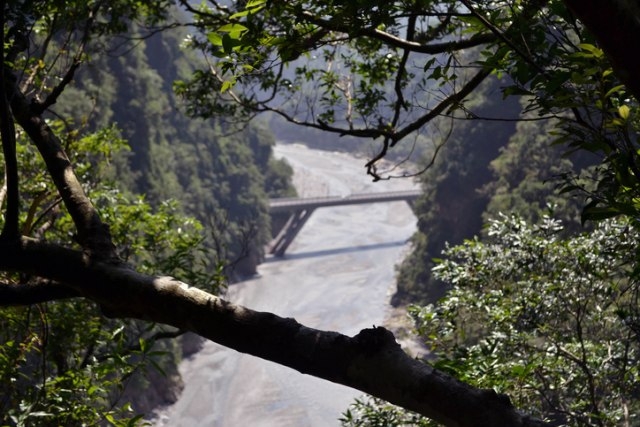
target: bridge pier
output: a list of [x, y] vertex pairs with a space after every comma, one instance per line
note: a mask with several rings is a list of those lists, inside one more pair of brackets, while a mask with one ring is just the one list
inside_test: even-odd
[[268, 250], [269, 253], [279, 257], [283, 256], [289, 246], [293, 241], [315, 209], [313, 208], [302, 209], [293, 211], [286, 223], [278, 234], [273, 240]]

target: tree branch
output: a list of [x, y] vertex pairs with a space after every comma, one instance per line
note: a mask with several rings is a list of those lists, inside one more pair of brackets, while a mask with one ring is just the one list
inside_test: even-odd
[[[516, 54], [526, 61], [529, 65], [539, 73], [543, 75], [547, 72], [538, 64], [535, 61], [531, 56], [517, 45], [498, 28], [490, 22], [480, 13], [472, 5], [469, 0], [460, 0], [463, 5], [489, 30], [495, 35], [496, 39], [502, 41], [507, 46]], [[536, 0], [541, 6], [546, 3], [546, 0]], [[509, 29], [513, 30], [513, 24]]]
[[548, 424], [520, 414], [512, 405], [507, 397], [490, 390], [480, 390], [460, 382], [405, 354], [389, 331], [383, 328], [365, 329], [352, 338], [335, 332], [320, 331], [301, 325], [293, 319], [282, 318], [270, 313], [254, 311], [228, 302], [170, 277], [152, 277], [135, 272], [123, 264], [92, 262], [84, 253], [23, 238], [19, 244], [0, 245], [0, 270], [18, 271], [39, 276], [65, 284], [83, 296], [99, 304], [109, 317], [133, 318], [161, 323], [193, 332], [227, 347], [287, 366], [298, 371], [357, 389], [419, 413], [450, 426], [496, 427], [543, 426]]
[[297, 125], [308, 127], [332, 133], [336, 133], [340, 136], [346, 136], [346, 135], [365, 138], [377, 138], [381, 136], [391, 137], [393, 133], [381, 128], [355, 128], [351, 129], [332, 126], [322, 120], [318, 120], [318, 123], [296, 119], [295, 117], [277, 108], [274, 108], [267, 105], [261, 105], [256, 110], [259, 112], [272, 112], [284, 118], [285, 120]]
[[610, 60], [614, 70], [630, 92], [640, 101], [640, 57], [629, 50], [629, 42], [640, 40], [640, 7], [637, 2], [618, 0], [563, 0], [566, 5], [594, 36], [605, 53]]
[[90, 37], [92, 28], [99, 8], [100, 8], [102, 3], [98, 2], [91, 11], [83, 29], [83, 33], [81, 41], [71, 65], [58, 85], [56, 85], [44, 101], [40, 102], [34, 102], [31, 107], [35, 114], [41, 114], [48, 108], [57, 102], [58, 97], [62, 94], [67, 85], [73, 80], [76, 71], [82, 62], [82, 56], [84, 55], [85, 49]]
[[448, 109], [455, 106], [461, 102], [472, 92], [491, 74], [492, 70], [490, 69], [481, 69], [458, 91], [449, 96], [442, 101], [429, 112], [400, 130], [394, 133], [394, 142], [390, 145], [393, 146], [398, 141], [407, 136], [414, 131], [417, 130], [441, 114]]
[[318, 18], [312, 12], [304, 11], [302, 15], [304, 19], [313, 24], [327, 29], [357, 36], [365, 36], [380, 40], [391, 46], [412, 52], [426, 54], [440, 54], [469, 48], [493, 42], [497, 38], [492, 34], [479, 34], [466, 39], [430, 44], [421, 43], [399, 37], [376, 28], [358, 28], [354, 33], [354, 29], [344, 25], [340, 25], [332, 21]]
[[[16, 138], [15, 125], [13, 119], [8, 95], [5, 87], [0, 87], [0, 134], [2, 141], [2, 147], [4, 156], [5, 170], [5, 183], [7, 187], [7, 205], [4, 225], [1, 234], [1, 238], [16, 239], [19, 235], [19, 186], [18, 167], [16, 153]], [[5, 9], [4, 5], [0, 11], [0, 27], [3, 31], [0, 34], [0, 58], [2, 61], [2, 67], [0, 70], [0, 81], [5, 82], [8, 71], [4, 65], [6, 60], [4, 28], [5, 28]]]
[[80, 58], [75, 58], [72, 64], [69, 68], [60, 82], [51, 92], [44, 101], [40, 102], [34, 102], [32, 105], [32, 109], [35, 114], [41, 114], [48, 108], [57, 102], [58, 97], [60, 96], [68, 84], [72, 81], [76, 71], [81, 64]]
[[16, 284], [0, 283], [0, 306], [23, 306], [64, 299], [72, 298], [80, 296], [80, 293], [73, 289], [58, 283], [45, 280], [40, 280], [34, 283]]
[[59, 193], [73, 220], [78, 232], [78, 241], [89, 255], [103, 259], [116, 259], [117, 257], [115, 249], [108, 226], [101, 221], [97, 212], [93, 205], [86, 195], [73, 170], [71, 163], [63, 149], [60, 141], [38, 112], [33, 110], [26, 98], [16, 87], [14, 75], [11, 79], [6, 79], [4, 83], [16, 121], [27, 133], [38, 149], [47, 166], [48, 171]]

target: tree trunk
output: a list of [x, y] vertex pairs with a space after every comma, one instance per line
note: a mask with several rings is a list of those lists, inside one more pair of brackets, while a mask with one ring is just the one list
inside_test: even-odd
[[594, 36], [612, 64], [613, 68], [617, 75], [636, 98], [640, 100], [640, 56], [635, 52], [636, 44], [640, 39], [640, 4], [635, 0], [563, 0], [566, 5]]

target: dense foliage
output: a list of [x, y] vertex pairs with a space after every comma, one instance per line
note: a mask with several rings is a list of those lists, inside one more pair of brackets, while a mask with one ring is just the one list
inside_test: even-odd
[[[76, 301], [59, 301], [17, 308], [3, 308], [0, 312], [0, 382], [4, 385], [0, 393], [0, 424], [5, 425], [67, 425], [96, 424], [108, 420], [116, 424], [135, 419], [136, 413], [120, 399], [124, 390], [138, 371], [149, 369], [165, 370], [170, 375], [176, 375], [176, 363], [180, 355], [163, 345], [153, 347], [158, 340], [176, 336], [176, 331], [133, 321], [114, 321], [105, 319], [97, 306]], [[129, 195], [118, 190], [116, 183], [106, 177], [108, 161], [116, 154], [128, 148], [115, 129], [107, 128], [91, 134], [80, 135], [73, 131], [66, 133], [68, 147], [91, 196], [102, 209], [104, 217], [109, 220], [114, 237], [119, 243], [119, 255], [128, 262], [136, 263], [145, 271], [157, 271], [182, 277], [206, 289], [219, 290], [223, 282], [217, 265], [211, 265], [211, 254], [203, 246], [203, 227], [197, 220], [181, 215], [175, 203], [167, 202], [154, 209], [140, 196]], [[52, 186], [43, 176], [44, 164], [20, 133], [18, 161], [23, 173], [22, 199], [25, 204], [22, 234], [50, 242], [67, 242], [73, 238], [72, 221]], [[19, 285], [26, 285], [36, 279], [25, 275], [3, 274], [3, 281]], [[63, 129], [62, 122], [50, 122], [51, 126]]]
[[[417, 202], [415, 211], [418, 218], [418, 232], [412, 238], [414, 249], [398, 269], [398, 293], [393, 300], [397, 303], [412, 301], [435, 302], [447, 288], [445, 284], [432, 276], [433, 259], [439, 257], [446, 244], [460, 244], [465, 239], [483, 233], [483, 225], [501, 212], [516, 212], [528, 221], [534, 223], [551, 209], [554, 216], [564, 221], [567, 232], [581, 230], [580, 211], [584, 204], [584, 198], [559, 193], [559, 189], [567, 183], [564, 177], [574, 177], [578, 170], [585, 174], [593, 160], [579, 155], [563, 156], [564, 148], [550, 143], [549, 132], [553, 132], [555, 122], [525, 121], [506, 125], [501, 122], [466, 122], [457, 126], [435, 164], [420, 177], [424, 193]], [[502, 115], [518, 108], [518, 104], [501, 101], [489, 95], [475, 111]]]
[[438, 305], [415, 310], [419, 332], [432, 340], [432, 349], [438, 357], [437, 367], [455, 372], [464, 380], [506, 392], [518, 406], [562, 425], [633, 425], [640, 411], [635, 395], [638, 378], [638, 281], [634, 273], [637, 269], [638, 234], [633, 227], [621, 222], [602, 222], [594, 231], [565, 239], [559, 238], [561, 223], [548, 217], [541, 219], [538, 225], [532, 226], [513, 216], [490, 222], [485, 243], [476, 239], [444, 252], [446, 258], [433, 271], [438, 277], [454, 287]]
[[[638, 359], [640, 352], [639, 330], [638, 233], [628, 222], [605, 221], [591, 232], [562, 239], [563, 223], [548, 217], [542, 218], [537, 225], [531, 225], [514, 214], [491, 221], [484, 240], [476, 238], [448, 248], [433, 271], [437, 278], [451, 285], [449, 292], [435, 304], [412, 308], [418, 331], [427, 341], [436, 367], [472, 384], [506, 393], [518, 407], [551, 421], [553, 425], [590, 426], [636, 425], [640, 411], [636, 397], [639, 380]], [[403, 425], [411, 415], [375, 400], [357, 402], [345, 417], [344, 425], [381, 425], [380, 420], [393, 416], [386, 425]], [[426, 419], [422, 424], [431, 425]]]
[[[171, 92], [172, 81], [190, 72], [198, 59], [179, 48], [186, 31], [177, 28], [152, 35], [161, 23], [180, 18], [167, 2], [133, 4], [122, 1], [106, 5], [101, 2], [17, 2], [4, 10], [15, 29], [26, 32], [30, 46], [24, 54], [16, 50], [13, 68], [23, 70], [17, 84], [51, 103], [48, 125], [61, 139], [87, 194], [100, 210], [102, 219], [108, 223], [120, 260], [135, 265], [142, 273], [171, 275], [211, 292], [221, 292], [229, 274], [251, 274], [262, 257], [262, 246], [269, 237], [266, 198], [291, 194], [289, 166], [271, 157], [272, 136], [263, 126], [253, 125], [237, 131], [214, 121], [191, 121], [183, 112], [183, 105]], [[98, 306], [74, 300], [43, 303], [25, 308], [3, 308], [0, 312], [0, 384], [0, 425], [70, 425], [135, 422], [137, 413], [177, 398], [181, 383], [176, 367], [181, 357], [180, 345], [172, 339], [182, 334], [175, 329], [134, 321], [106, 320]], [[21, 234], [44, 242], [77, 245], [73, 222], [51, 181], [47, 179], [46, 167], [24, 131], [18, 133], [17, 156], [21, 179]], [[9, 284], [26, 285], [37, 278], [3, 272], [2, 279]], [[6, 201], [6, 182], [0, 198]]]
[[[0, 240], [3, 296], [20, 308], [6, 308], [1, 374], [13, 386], [1, 397], [10, 424], [118, 423], [118, 387], [142, 361], [155, 359], [150, 343], [188, 329], [247, 352], [374, 393], [438, 419], [461, 425], [500, 419], [511, 425], [542, 425], [539, 421], [521, 416], [503, 395], [466, 386], [410, 360], [383, 329], [366, 330], [352, 338], [308, 330], [298, 323], [236, 307], [187, 284], [143, 272], [180, 274], [196, 285], [219, 283], [219, 264], [194, 248], [202, 242], [205, 250], [227, 248], [234, 257], [249, 254], [248, 272], [260, 257], [260, 247], [267, 237], [266, 196], [287, 193], [287, 167], [270, 159], [270, 142], [260, 128], [238, 126], [238, 121], [264, 111], [315, 130], [376, 140], [377, 148], [366, 168], [375, 180], [391, 177], [380, 162], [392, 151], [411, 154], [418, 143], [428, 169], [449, 141], [449, 152], [425, 179], [425, 197], [419, 204], [420, 229], [412, 262], [428, 266], [449, 230], [460, 239], [477, 232], [483, 219], [500, 210], [517, 210], [540, 225], [532, 228], [517, 218], [494, 223], [487, 233], [494, 243], [471, 242], [453, 251], [436, 271], [452, 290], [440, 304], [415, 310], [422, 332], [432, 339], [439, 367], [473, 384], [509, 393], [517, 404], [559, 422], [608, 425], [625, 419], [632, 423], [636, 357], [635, 242], [640, 193], [638, 154], [638, 65], [620, 46], [630, 46], [624, 34], [639, 35], [640, 11], [632, 1], [616, 0], [599, 9], [598, 0], [410, 1], [270, 1], [178, 3], [189, 15], [191, 30], [153, 39], [151, 34], [177, 25], [171, 2], [38, 1], [2, 3], [0, 119], [5, 177], [2, 193], [5, 214]], [[588, 236], [557, 236], [559, 224], [540, 214], [549, 192], [535, 181], [548, 172], [561, 174], [564, 193], [583, 197], [582, 223], [626, 215], [628, 222], [604, 225]], [[344, 418], [350, 423], [409, 422], [414, 416], [386, 408], [370, 408], [366, 402]], [[439, 296], [426, 269], [405, 273], [420, 296]], [[552, 143], [593, 157], [569, 165], [543, 143]], [[174, 197], [215, 231], [202, 237], [198, 223], [180, 216], [181, 207], [163, 201]], [[15, 135], [33, 143], [46, 165], [30, 164], [29, 145], [15, 144]], [[493, 84], [512, 102], [508, 116], [499, 108]], [[176, 60], [176, 47], [181, 40], [198, 55]], [[130, 156], [119, 155], [120, 132], [133, 148]], [[182, 98], [189, 114], [211, 121], [190, 122], [180, 115]], [[554, 203], [563, 218], [574, 218], [570, 204]], [[168, 329], [129, 319], [157, 320], [177, 327]], [[433, 389], [455, 394], [456, 398], [442, 403]], [[399, 364], [362, 365], [362, 361], [391, 359]], [[502, 121], [512, 124], [491, 130], [488, 123]], [[173, 82], [180, 99], [168, 94]], [[82, 296], [94, 303], [64, 299]], [[533, 122], [515, 126], [513, 119]]]
[[[558, 183], [551, 180], [564, 177], [564, 191], [580, 193], [584, 220], [599, 219], [623, 213], [634, 215], [637, 191], [635, 121], [636, 102], [616, 73], [601, 47], [564, 1], [498, 1], [486, 2], [452, 1], [370, 2], [274, 2], [255, 0], [229, 7], [215, 3], [188, 8], [194, 15], [199, 33], [194, 34], [189, 44], [203, 53], [214, 67], [196, 72], [191, 80], [180, 83], [177, 90], [189, 100], [192, 113], [206, 117], [233, 111], [251, 116], [266, 111], [297, 125], [338, 135], [376, 140], [378, 147], [366, 166], [374, 179], [389, 178], [396, 172], [386, 170], [380, 160], [397, 151], [403, 157], [427, 157], [414, 171], [421, 171], [426, 163], [433, 170], [423, 175], [425, 194], [418, 209], [420, 234], [413, 241], [419, 249], [401, 271], [401, 293], [398, 298], [434, 298], [442, 294], [442, 286], [433, 282], [428, 269], [447, 239], [456, 243], [479, 232], [486, 207], [493, 213], [506, 209], [530, 210], [525, 214], [535, 219]], [[615, 2], [610, 9], [622, 26], [635, 10], [624, 2]], [[575, 206], [559, 197], [552, 203], [563, 210], [560, 217], [573, 220]], [[513, 155], [527, 160], [537, 157], [524, 174], [514, 172]], [[560, 160], [559, 151], [579, 152], [569, 162]], [[597, 172], [581, 173], [582, 167], [599, 164]], [[594, 6], [584, 5], [585, 11], [597, 10]], [[526, 120], [515, 129], [514, 120]], [[498, 148], [505, 150], [497, 160]], [[549, 148], [554, 141], [560, 148]]]

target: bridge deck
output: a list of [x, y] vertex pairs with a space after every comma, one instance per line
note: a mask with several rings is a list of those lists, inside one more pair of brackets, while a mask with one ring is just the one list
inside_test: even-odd
[[418, 190], [412, 191], [391, 192], [379, 193], [357, 194], [341, 197], [299, 198], [292, 198], [270, 199], [270, 214], [287, 213], [289, 218], [268, 246], [268, 252], [277, 256], [283, 256], [288, 247], [296, 237], [315, 209], [322, 207], [398, 201], [412, 202], [422, 193]]
[[288, 198], [272, 199], [269, 201], [270, 213], [289, 212], [304, 209], [313, 209], [321, 207], [374, 203], [379, 202], [402, 201], [410, 201], [414, 200], [421, 194], [421, 190], [411, 190], [409, 191], [389, 192], [361, 194], [354, 194], [342, 197], [338, 196], [329, 197], [307, 198]]

